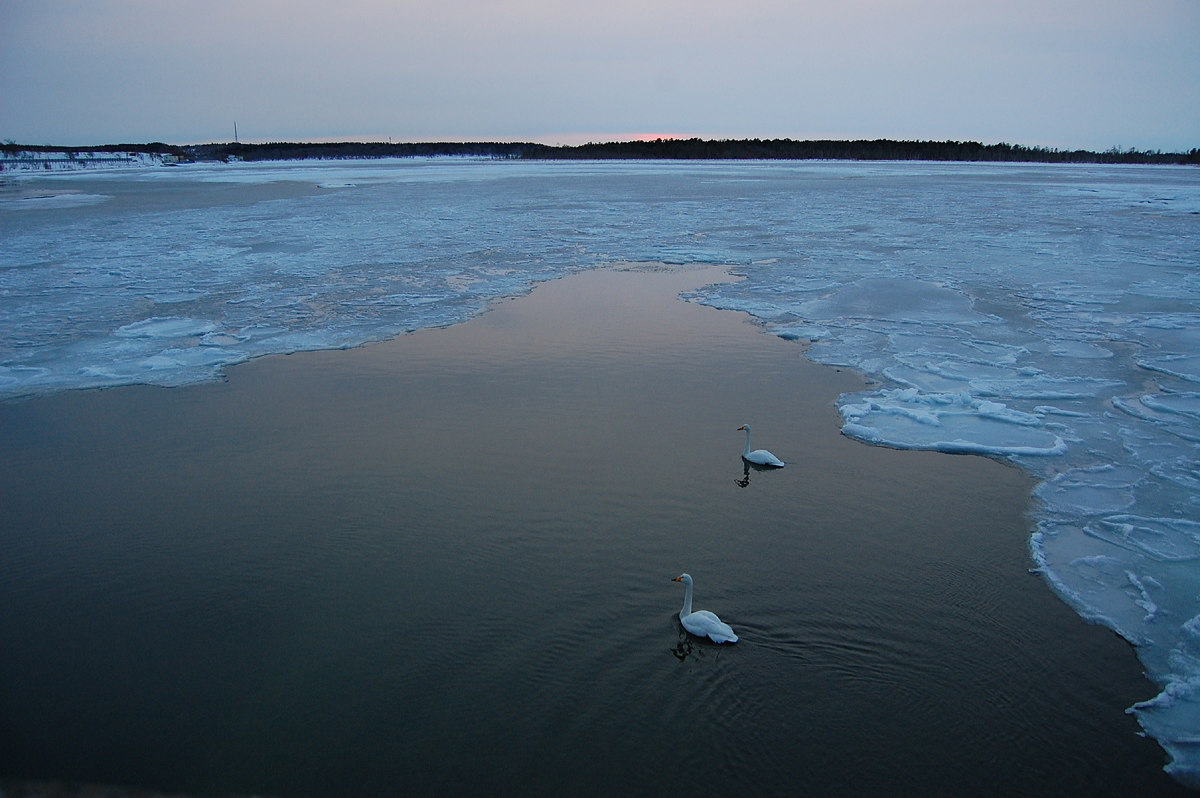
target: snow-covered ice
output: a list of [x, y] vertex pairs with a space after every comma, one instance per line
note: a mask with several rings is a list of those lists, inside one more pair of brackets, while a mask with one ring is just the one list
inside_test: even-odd
[[[1131, 641], [1161, 692], [1130, 709], [1173, 758], [1168, 769], [1182, 781], [1200, 786], [1200, 311], [1200, 174], [1194, 168], [888, 163], [533, 163], [437, 159], [202, 166], [62, 176], [71, 191], [54, 192], [56, 177], [37, 178], [35, 193], [0, 195], [0, 397], [133, 383], [180, 385], [217, 378], [225, 366], [264, 354], [353, 346], [421, 328], [459, 323], [484, 310], [492, 298], [523, 293], [535, 283], [618, 260], [725, 263], [747, 279], [697, 290], [689, 299], [754, 315], [768, 333], [808, 343], [812, 360], [858, 370], [878, 382], [878, 389], [840, 398], [845, 434], [866, 442], [902, 448], [978, 453], [1011, 461], [1037, 477], [1031, 554], [1045, 578], [1083, 617], [1107, 624]], [[293, 194], [251, 201], [201, 192], [189, 203], [188, 187], [235, 183], [250, 187], [286, 181], [296, 185]], [[121, 203], [131, 184], [143, 199]], [[34, 177], [9, 181], [28, 191]]]

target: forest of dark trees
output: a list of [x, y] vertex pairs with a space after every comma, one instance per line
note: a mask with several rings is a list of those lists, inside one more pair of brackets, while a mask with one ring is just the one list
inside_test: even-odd
[[221, 160], [233, 155], [244, 160], [278, 160], [312, 158], [349, 158], [453, 156], [547, 160], [659, 159], [670, 160], [862, 160], [1162, 164], [1200, 164], [1200, 148], [1183, 153], [1111, 149], [1105, 152], [1067, 151], [1007, 144], [985, 145], [977, 142], [869, 140], [850, 141], [773, 139], [709, 140], [693, 138], [599, 143], [570, 146], [555, 146], [533, 143], [329, 143], [209, 144], [185, 148], [197, 160]]
[[536, 157], [551, 159], [605, 159], [609, 158], [696, 159], [954, 161], [1073, 163], [1200, 164], [1200, 148], [1186, 153], [1166, 153], [1116, 149], [1105, 152], [1066, 151], [1007, 144], [986, 145], [976, 142], [948, 141], [846, 140], [705, 140], [694, 138], [588, 144], [572, 147], [556, 147]]
[[673, 160], [865, 160], [1132, 164], [1181, 164], [1200, 165], [1200, 147], [1181, 153], [1112, 148], [1103, 152], [1052, 149], [1002, 143], [989, 145], [970, 141], [828, 140], [754, 139], [712, 140], [694, 138], [598, 143], [569, 146], [532, 143], [470, 142], [385, 143], [373, 142], [244, 144], [235, 142], [180, 146], [157, 143], [73, 147], [20, 145], [9, 142], [0, 145], [0, 150], [11, 152], [64, 151], [171, 153], [190, 160], [209, 161], [240, 159], [244, 161], [452, 156], [505, 159], [556, 160], [656, 159]]

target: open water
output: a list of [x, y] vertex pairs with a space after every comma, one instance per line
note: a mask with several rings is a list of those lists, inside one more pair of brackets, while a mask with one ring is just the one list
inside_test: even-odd
[[[258, 360], [232, 370], [227, 382], [170, 390], [148, 387], [69, 393], [0, 407], [4, 446], [0, 688], [3, 772], [193, 791], [287, 795], [582, 794], [871, 794], [1118, 795], [1171, 788], [1160, 751], [1122, 710], [1147, 686], [1127, 645], [1109, 631], [1082, 623], [1026, 569], [1024, 500], [1031, 484], [1019, 470], [983, 459], [866, 447], [837, 433], [836, 393], [863, 387], [860, 378], [804, 363], [795, 344], [762, 335], [741, 316], [674, 300], [675, 292], [723, 277], [719, 271], [596, 271], [550, 284], [467, 324], [361, 349]], [[742, 637], [723, 648], [685, 636], [676, 619], [683, 591], [670, 579], [686, 569], [696, 578], [697, 608], [715, 609]], [[757, 441], [790, 463], [779, 472], [744, 471], [739, 424], [753, 420]]]

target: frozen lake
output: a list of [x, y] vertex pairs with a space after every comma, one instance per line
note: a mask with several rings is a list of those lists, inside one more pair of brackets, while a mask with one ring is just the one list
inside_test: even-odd
[[813, 343], [807, 354], [818, 362], [854, 369], [877, 382], [870, 390], [841, 397], [842, 431], [853, 439], [894, 448], [984, 454], [1018, 464], [1039, 482], [1033, 497], [1032, 563], [1079, 615], [1110, 626], [1131, 642], [1161, 692], [1132, 707], [1139, 722], [1170, 754], [1172, 775], [1194, 785], [1200, 778], [1200, 489], [1200, 174], [1191, 168], [941, 164], [755, 163], [527, 163], [445, 160], [203, 166], [9, 180], [0, 197], [0, 395], [11, 398], [133, 383], [176, 386], [217, 380], [226, 366], [266, 354], [347, 347], [473, 318], [495, 298], [525, 293], [536, 283], [618, 261], [725, 264], [745, 280], [715, 284], [689, 293], [694, 302], [751, 313], [769, 334]]

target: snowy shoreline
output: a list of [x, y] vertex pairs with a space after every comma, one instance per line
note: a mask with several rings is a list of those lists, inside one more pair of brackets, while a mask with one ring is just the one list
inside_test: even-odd
[[92, 170], [143, 169], [175, 164], [179, 161], [175, 158], [162, 153], [89, 151], [20, 151], [12, 152], [0, 150], [0, 176], [23, 176]]

